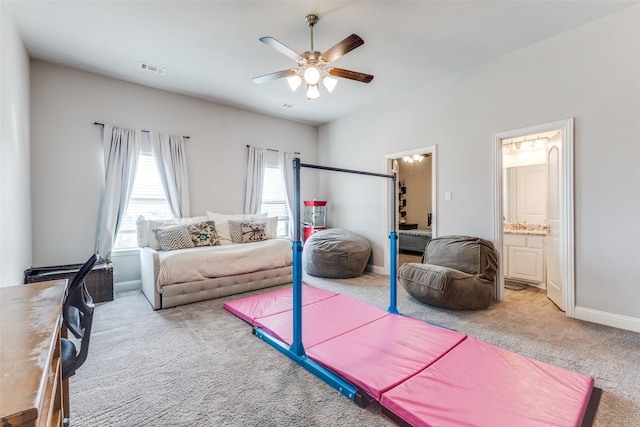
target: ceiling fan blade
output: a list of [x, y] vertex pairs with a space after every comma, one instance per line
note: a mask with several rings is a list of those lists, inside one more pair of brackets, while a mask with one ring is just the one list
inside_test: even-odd
[[287, 77], [291, 76], [296, 74], [296, 69], [288, 69], [264, 75], [256, 77], [252, 79], [255, 84], [260, 84], [272, 81], [280, 78]]
[[364, 40], [355, 34], [352, 34], [346, 38], [327, 50], [321, 54], [321, 58], [328, 63], [334, 61], [340, 57], [351, 51], [356, 48], [364, 44]]
[[327, 71], [331, 76], [344, 78], [359, 81], [364, 83], [368, 83], [372, 81], [374, 77], [373, 75], [362, 73], [344, 69], [332, 67], [327, 69]]
[[259, 40], [283, 54], [298, 62], [304, 61], [304, 57], [283, 44], [272, 37], [263, 37], [259, 39]]

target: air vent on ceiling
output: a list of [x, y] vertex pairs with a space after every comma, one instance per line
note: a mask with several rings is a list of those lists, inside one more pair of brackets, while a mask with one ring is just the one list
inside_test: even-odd
[[166, 73], [166, 69], [161, 67], [149, 64], [143, 63], [142, 62], [138, 64], [140, 69], [144, 70], [158, 74], [162, 74], [161, 75]]

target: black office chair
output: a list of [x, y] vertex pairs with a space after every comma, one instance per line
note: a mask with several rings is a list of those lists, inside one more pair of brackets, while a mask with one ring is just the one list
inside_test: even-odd
[[86, 288], [85, 279], [87, 275], [93, 268], [99, 258], [98, 254], [93, 254], [76, 274], [69, 287], [67, 296], [64, 303], [63, 310], [63, 321], [68, 330], [77, 338], [81, 340], [80, 350], [78, 351], [74, 342], [67, 338], [62, 338], [61, 343], [62, 375], [64, 380], [74, 375], [77, 369], [85, 362], [88, 352], [93, 318], [94, 304], [91, 296]]

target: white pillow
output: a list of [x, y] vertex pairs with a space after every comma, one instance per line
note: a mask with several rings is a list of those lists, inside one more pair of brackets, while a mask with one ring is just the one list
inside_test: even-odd
[[207, 211], [207, 215], [208, 219], [215, 222], [216, 229], [221, 245], [224, 245], [233, 243], [231, 236], [228, 221], [234, 221], [251, 220], [251, 215], [239, 214], [223, 214]]
[[136, 221], [136, 229], [137, 243], [138, 247], [145, 247], [149, 246], [149, 221], [144, 218], [141, 214]]
[[[266, 227], [265, 232], [267, 239], [272, 239], [277, 238], [278, 221], [278, 217], [259, 217], [259, 222], [266, 222]], [[255, 218], [258, 219], [258, 217]]]
[[160, 244], [155, 233], [155, 229], [175, 225], [174, 220], [166, 220], [162, 221], [152, 220], [147, 220], [144, 216], [140, 215], [136, 221], [136, 227], [137, 243], [139, 247], [150, 247], [156, 250], [160, 250]]
[[204, 222], [209, 220], [208, 216], [204, 215], [206, 216], [189, 217], [185, 218], [178, 218], [174, 220], [174, 223], [180, 225], [186, 225], [199, 223]]

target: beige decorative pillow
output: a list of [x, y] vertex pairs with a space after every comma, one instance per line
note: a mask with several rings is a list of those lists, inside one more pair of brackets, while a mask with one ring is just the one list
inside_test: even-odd
[[195, 247], [220, 245], [214, 221], [204, 221], [198, 223], [186, 225], [191, 239]]
[[188, 230], [187, 225], [178, 225], [165, 228], [159, 228], [154, 230], [160, 245], [160, 249], [163, 251], [167, 251], [188, 248], [193, 248], [194, 244]]
[[233, 221], [229, 221], [229, 227], [232, 240], [235, 243], [247, 243], [267, 240], [266, 229], [266, 222]]

